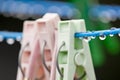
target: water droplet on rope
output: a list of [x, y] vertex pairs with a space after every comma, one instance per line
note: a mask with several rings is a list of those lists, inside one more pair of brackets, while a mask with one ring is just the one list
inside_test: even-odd
[[96, 37], [95, 36], [91, 36], [91, 39], [95, 39]]
[[100, 35], [99, 38], [101, 40], [105, 40], [106, 38], [106, 36], [104, 35]]
[[10, 45], [14, 44], [15, 40], [11, 38], [7, 39], [6, 42]]
[[22, 36], [17, 36], [16, 39], [16, 41], [20, 42], [22, 38], [20, 37]]
[[84, 37], [84, 39], [83, 37], [84, 41], [88, 42], [92, 39], [89, 37]]
[[2, 35], [0, 35], [0, 41], [1, 43], [4, 39]]
[[111, 34], [108, 36], [112, 37], [115, 35]]
[[120, 33], [118, 33], [119, 38], [120, 37]]

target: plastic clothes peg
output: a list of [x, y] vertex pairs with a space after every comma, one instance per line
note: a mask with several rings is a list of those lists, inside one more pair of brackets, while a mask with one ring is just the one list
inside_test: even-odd
[[[44, 14], [46, 15], [42, 17], [45, 19], [48, 18], [53, 19], [51, 20], [55, 29], [55, 30], [54, 34], [55, 32], [54, 37], [55, 41], [54, 42], [54, 50], [52, 56], [51, 69], [50, 75], [50, 79], [48, 80], [55, 80], [56, 75], [55, 77], [56, 73], [56, 69], [55, 71], [56, 66], [56, 62], [55, 64], [56, 60], [55, 56], [56, 58], [57, 47], [57, 33], [58, 27], [58, 23], [60, 20], [60, 18], [58, 14], [54, 13], [46, 13], [48, 14]], [[54, 16], [54, 17], [53, 18], [53, 16]]]
[[[37, 19], [39, 20], [34, 21], [34, 26], [35, 30], [32, 27], [31, 29], [33, 32], [32, 33], [35, 31], [35, 35], [34, 36], [28, 36], [23, 39], [23, 41], [24, 43], [29, 42], [29, 49], [30, 53], [27, 65], [27, 69], [26, 67], [24, 74], [25, 72], [25, 79], [28, 80], [33, 80], [37, 79], [42, 80], [48, 80], [49, 78], [49, 72], [45, 69], [45, 65], [43, 65], [43, 60], [40, 60], [44, 57], [43, 55], [43, 51], [45, 56], [45, 61], [47, 65], [48, 66], [52, 67], [50, 66], [51, 62], [51, 59], [53, 54], [55, 37], [55, 31], [57, 28], [56, 22], [57, 24], [59, 20], [60, 22], [60, 19], [58, 15], [53, 13], [49, 13], [45, 15], [42, 19]], [[32, 37], [32, 39], [31, 42], [28, 39]], [[46, 43], [46, 45], [44, 44], [43, 46], [43, 43]], [[23, 80], [21, 79], [23, 78], [19, 79], [17, 80]], [[42, 47], [45, 46], [44, 48]], [[24, 57], [24, 52], [23, 55]], [[25, 29], [24, 31], [26, 31]], [[26, 35], [25, 33], [24, 35]], [[43, 49], [45, 50], [42, 50]]]
[[[43, 46], [46, 46], [44, 47], [44, 51], [46, 66], [52, 67], [50, 65], [51, 63], [52, 55], [54, 48], [54, 43], [55, 39], [54, 41], [55, 35], [54, 37], [55, 33], [54, 35], [55, 31], [55, 27], [56, 27], [54, 23], [58, 23], [58, 20], [54, 21], [53, 20], [53, 19], [57, 19], [55, 18], [59, 16], [54, 15], [54, 16], [50, 18], [48, 16], [49, 19], [43, 17], [43, 19], [39, 19], [35, 21], [35, 26], [37, 26], [37, 29], [36, 29], [38, 33], [37, 32], [38, 36], [38, 41], [36, 43], [37, 46], [39, 43], [39, 46], [38, 46], [33, 50], [37, 51], [35, 49], [39, 47], [40, 53], [42, 55], [44, 54], [40, 51], [43, 51], [41, 49], [43, 45], [43, 43], [45, 43], [47, 44]], [[45, 75], [45, 80], [47, 80], [49, 79], [49, 72], [46, 70], [45, 65], [41, 64], [42, 65], [40, 68], [41, 70], [41, 67], [43, 68]], [[32, 55], [34, 56], [30, 58], [30, 62], [33, 62], [31, 64], [29, 64], [29, 66], [28, 71], [31, 71], [33, 68], [32, 66], [34, 65], [32, 64], [33, 63], [35, 63], [35, 57], [34, 59], [35, 55], [35, 54]], [[29, 75], [29, 77], [31, 77], [30, 73]], [[44, 78], [42, 79], [39, 80], [44, 80]], [[51, 16], [50, 14], [49, 16]], [[31, 72], [29, 72], [27, 72], [29, 73]]]
[[[45, 55], [47, 55], [46, 60], [47, 59], [49, 59], [47, 57], [50, 57], [49, 60], [44, 61], [47, 63], [45, 64], [49, 64], [47, 66], [51, 67], [52, 70], [50, 73], [50, 75], [49, 79], [46, 79], [49, 80], [50, 79], [51, 80], [55, 80], [52, 78], [56, 76], [54, 76], [55, 72], [55, 71], [52, 67], [57, 66], [53, 64], [54, 58], [55, 53], [56, 55], [56, 47], [55, 42], [56, 44], [56, 39], [55, 34], [57, 33], [56, 29], [57, 31], [57, 25], [60, 20], [59, 16], [57, 15], [59, 14], [52, 13], [47, 13], [44, 17], [43, 16], [44, 20], [38, 19], [37, 21], [37, 25], [40, 29], [41, 30], [42, 28], [42, 31], [39, 31], [39, 36], [40, 40], [39, 38], [40, 44], [42, 46], [41, 44], [45, 42], [46, 42], [46, 45], [44, 49]], [[46, 24], [46, 27], [44, 27], [44, 30], [42, 26], [45, 26]], [[44, 21], [45, 20], [47, 21]]]
[[57, 67], [56, 80], [96, 80], [94, 71], [92, 61], [90, 52], [88, 43], [83, 40], [77, 39], [79, 38], [74, 38], [74, 34], [77, 32], [84, 32], [86, 31], [85, 26], [84, 20], [80, 19], [82, 20], [74, 20], [64, 21], [60, 21], [58, 28], [58, 45], [59, 49], [57, 59]]
[[[17, 80], [24, 80], [22, 79], [29, 80], [40, 79], [44, 78], [45, 75], [44, 74], [43, 67], [39, 69], [39, 66], [42, 66], [42, 61], [40, 59], [39, 48], [37, 36], [37, 27], [35, 25], [35, 21], [25, 21], [24, 23], [23, 36], [22, 45], [21, 43], [22, 47], [20, 52], [20, 56], [22, 53], [21, 59], [22, 60], [18, 62], [21, 64], [22, 69], [20, 71], [20, 68], [19, 68]], [[32, 67], [31, 71], [30, 69]], [[25, 45], [28, 44], [27, 46]], [[33, 65], [31, 66], [29, 65]]]

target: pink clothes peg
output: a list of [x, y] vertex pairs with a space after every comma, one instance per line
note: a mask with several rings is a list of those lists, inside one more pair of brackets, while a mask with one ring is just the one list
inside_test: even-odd
[[[18, 70], [17, 80], [23, 80], [24, 77], [28, 75], [26, 75], [28, 72], [29, 65], [28, 65], [30, 61], [31, 60], [29, 60], [32, 53], [31, 52], [33, 48], [32, 49], [34, 42], [33, 44], [34, 38], [34, 36], [35, 38], [37, 34], [35, 26], [34, 21], [25, 21], [24, 24], [23, 34], [23, 38], [21, 46], [22, 46], [21, 49], [20, 54], [18, 55], [22, 55], [21, 58], [22, 56], [21, 61], [18, 62], [21, 64], [21, 70], [19, 67]], [[33, 73], [32, 71], [31, 73]]]
[[[17, 80], [24, 80], [22, 79], [29, 80], [33, 80], [37, 79], [42, 80], [46, 80], [45, 77], [45, 73], [43, 69], [43, 66], [40, 53], [40, 48], [38, 34], [37, 29], [38, 29], [36, 25], [35, 27], [36, 22], [34, 21], [27, 21], [24, 23], [23, 38], [22, 45], [23, 47], [24, 45], [25, 47], [24, 50], [22, 47], [20, 53], [21, 55], [22, 53], [21, 63], [20, 63], [22, 68], [20, 72], [20, 70], [19, 68]], [[26, 46], [27, 42], [29, 45]], [[25, 75], [22, 75], [23, 74]]]
[[[20, 52], [24, 55], [20, 56], [22, 57], [21, 64], [20, 62], [22, 69], [23, 73], [19, 68], [18, 71], [17, 80], [36, 80], [34, 79], [41, 80], [49, 80], [50, 76], [48, 75], [50, 74], [48, 70], [46, 69], [44, 63], [43, 65], [43, 60], [46, 64], [46, 66], [50, 71], [51, 65], [51, 64], [53, 56], [54, 53], [52, 52], [56, 52], [54, 50], [55, 44], [54, 44], [56, 40], [55, 35], [55, 31], [57, 28], [57, 24], [59, 20], [60, 22], [59, 16], [57, 14], [53, 14], [49, 13], [47, 14], [41, 19], [39, 19], [35, 21], [27, 21], [24, 23], [23, 38], [21, 50]], [[26, 46], [27, 43], [30, 44]], [[24, 75], [21, 74], [24, 73]]]
[[[35, 23], [35, 20], [33, 23], [34, 25], [30, 25], [33, 27], [27, 27], [27, 28], [25, 27], [23, 31], [25, 32], [22, 32], [26, 34], [24, 34], [25, 38], [23, 36], [23, 40], [22, 45], [26, 44], [24, 43], [29, 43], [28, 47], [30, 47], [26, 50], [22, 51], [23, 53], [21, 54], [23, 54], [22, 58], [21, 62], [22, 60], [22, 66], [24, 66], [25, 63], [27, 65], [25, 66], [27, 67], [22, 67], [22, 70], [24, 70], [24, 78], [22, 79], [29, 80], [33, 80], [38, 79], [45, 80], [44, 77], [45, 79], [44, 75], [45, 75], [43, 68], [43, 66], [40, 55], [40, 49], [38, 37], [37, 34], [38, 36], [37, 32], [38, 34], [37, 30], [37, 26], [35, 26], [36, 21]], [[29, 52], [29, 56], [28, 58], [28, 53], [25, 52]], [[19, 79], [17, 80], [23, 80], [21, 79], [23, 78]], [[25, 59], [27, 58], [28, 60]], [[38, 72], [41, 71], [43, 72]]]
[[[56, 40], [57, 38], [56, 38], [57, 37], [57, 26], [59, 21], [60, 21], [60, 19], [59, 17], [58, 14], [55, 14], [55, 13], [47, 13], [47, 14], [45, 14], [45, 16], [42, 17], [45, 19], [50, 22], [49, 23], [52, 23], [51, 26], [53, 26], [54, 29], [53, 29], [53, 31], [51, 31], [52, 32], [51, 35], [54, 37], [51, 37], [52, 39], [51, 39], [51, 42], [48, 41], [47, 40], [50, 40], [50, 38], [49, 38], [50, 34], [45, 34], [45, 33], [39, 33], [43, 35], [46, 35], [45, 39], [42, 40], [40, 43], [42, 43], [43, 41], [46, 40], [48, 44], [50, 45], [50, 43], [52, 43], [52, 41], [53, 41], [54, 45], [52, 44], [51, 45], [53, 46], [53, 48], [51, 47], [52, 54], [51, 55], [52, 55], [52, 63], [51, 63], [51, 66], [48, 67], [51, 67], [50, 78], [48, 80], [55, 80], [55, 73], [56, 72], [55, 69], [56, 69], [56, 63], [55, 63], [55, 60], [56, 60], [55, 57], [57, 52], [56, 42], [57, 40]], [[38, 25], [43, 25], [44, 23], [42, 23]], [[47, 60], [45, 62], [48, 62], [49, 63], [49, 60], [47, 61]], [[42, 21], [39, 19], [37, 21]], [[49, 28], [50, 24], [49, 25], [47, 25]], [[49, 31], [47, 29], [44, 30]], [[52, 30], [51, 28], [48, 29]], [[52, 40], [53, 38], [54, 40]], [[41, 36], [40, 37], [41, 38]], [[47, 48], [47, 46], [46, 47]], [[44, 31], [43, 31], [44, 32]], [[44, 36], [43, 36], [44, 37]], [[48, 38], [48, 39], [47, 39]], [[53, 51], [52, 50], [53, 50]], [[50, 53], [49, 54], [50, 54]], [[50, 61], [51, 62], [51, 61]]]
[[[39, 38], [40, 42], [40, 45], [42, 45], [42, 43], [46, 42], [46, 46], [44, 48], [44, 52], [45, 58], [46, 66], [50, 67], [49, 70], [51, 69], [51, 64], [53, 63], [51, 63], [53, 59], [53, 57], [55, 50], [54, 52], [55, 48], [55, 40], [56, 42], [55, 38], [56, 40], [55, 36], [55, 32], [57, 28], [57, 24], [55, 23], [58, 23], [60, 20], [59, 16], [55, 14], [52, 14], [51, 16], [50, 12], [48, 15], [47, 13], [44, 17], [43, 16], [44, 20], [39, 19], [38, 21], [37, 19], [38, 25], [38, 27], [42, 27], [39, 29], [43, 29], [42, 30], [43, 31], [37, 31], [39, 32], [39, 36], [40, 40]], [[49, 73], [47, 73], [48, 71], [45, 73], [49, 75], [47, 75], [48, 79], [47, 80], [51, 79], [50, 78], [50, 74], [52, 73], [52, 71]], [[44, 30], [43, 27], [41, 26], [46, 26], [44, 28], [45, 28]], [[42, 40], [41, 38], [42, 36]]]
[[42, 17], [45, 18], [51, 18], [51, 22], [52, 20], [51, 24], [52, 22], [55, 29], [54, 34], [54, 38], [55, 36], [54, 40], [55, 38], [54, 47], [52, 57], [51, 68], [50, 79], [48, 80], [55, 80], [56, 72], [56, 60], [57, 46], [57, 32], [58, 26], [57, 28], [58, 24], [59, 20], [60, 22], [60, 18], [58, 14], [48, 13], [46, 14], [44, 14], [46, 15]]
[[[49, 67], [51, 67], [52, 55], [53, 55], [54, 45], [55, 39], [54, 41], [55, 37], [54, 35], [55, 31], [55, 24], [54, 23], [59, 23], [57, 22], [59, 21], [53, 19], [56, 19], [56, 17], [59, 17], [55, 15], [56, 16], [54, 16], [50, 18], [48, 17], [50, 19], [45, 18], [39, 19], [35, 21], [35, 26], [37, 26], [37, 29], [36, 29], [38, 33], [37, 33], [39, 37], [39, 42], [35, 45], [39, 44], [40, 45], [36, 48], [38, 48], [39, 46], [41, 55], [44, 55], [43, 54], [46, 56], [42, 56], [44, 57], [40, 56], [43, 57], [41, 58], [45, 57], [45, 62], [43, 59], [43, 61], [47, 64], [43, 66], [46, 66], [48, 68]], [[44, 67], [43, 67], [45, 74], [45, 80], [49, 80], [49, 74], [50, 74], [48, 70], [49, 70], [51, 69], [47, 69]], [[30, 66], [30, 68], [28, 68], [28, 70], [29, 72], [32, 68], [32, 64], [28, 66]], [[33, 57], [29, 60], [31, 60], [31, 62], [35, 60], [34, 59]], [[44, 48], [42, 48], [43, 44], [46, 44]], [[45, 53], [41, 52], [42, 51], [44, 50], [44, 52]], [[51, 16], [50, 14], [49, 16]], [[53, 21], [54, 20], [54, 21], [53, 23]]]

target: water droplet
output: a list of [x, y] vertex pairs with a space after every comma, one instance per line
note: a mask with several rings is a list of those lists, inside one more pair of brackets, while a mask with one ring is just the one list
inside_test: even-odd
[[105, 40], [106, 38], [106, 36], [104, 35], [100, 35], [99, 38], [101, 40]]
[[112, 27], [111, 30], [115, 30], [116, 28], [117, 27]]
[[7, 39], [6, 42], [10, 45], [14, 44], [15, 40], [11, 38]]
[[118, 33], [119, 38], [120, 37], [120, 33]]
[[88, 42], [92, 39], [90, 37], [84, 37], [84, 41]]
[[91, 39], [95, 39], [96, 37], [95, 36], [91, 36]]
[[20, 42], [22, 40], [21, 36], [17, 36], [16, 39], [16, 41]]
[[4, 39], [2, 35], [0, 35], [0, 41], [1, 43]]
[[115, 35], [111, 34], [108, 36], [112, 37]]

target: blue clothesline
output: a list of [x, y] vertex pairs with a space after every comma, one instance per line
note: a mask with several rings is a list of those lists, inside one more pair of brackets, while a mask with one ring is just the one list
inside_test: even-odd
[[[6, 16], [10, 16], [15, 17], [22, 19], [26, 19], [31, 17], [33, 18], [37, 18], [43, 15], [48, 12], [57, 13], [62, 17], [60, 18], [66, 18], [70, 19], [75, 17], [76, 16], [80, 15], [80, 12], [74, 4], [65, 2], [48, 1], [44, 1], [32, 0], [10, 0], [4, 1], [6, 0], [0, 0], [0, 14], [2, 14]], [[90, 18], [91, 17], [94, 19], [100, 19], [101, 17], [104, 18], [115, 20], [116, 18], [120, 18], [120, 6], [114, 5], [115, 6], [107, 5], [96, 5], [90, 8], [90, 12], [87, 14], [90, 14]]]
[[[96, 31], [82, 32], [76, 32], [74, 36], [76, 37], [74, 38], [81, 38], [82, 36], [82, 38], [86, 37], [90, 37], [93, 36], [91, 37], [104, 36], [113, 35], [120, 34], [120, 28], [115, 28], [117, 29], [104, 30]], [[0, 38], [7, 39], [12, 38], [13, 39], [22, 38], [22, 33], [20, 32], [12, 32], [0, 31]]]
[[104, 19], [106, 22], [108, 19], [108, 23], [110, 21], [115, 21], [116, 19], [120, 19], [120, 6], [118, 5], [96, 5], [92, 7], [91, 8], [90, 13], [89, 13], [91, 18], [94, 19]]
[[120, 34], [120, 28], [115, 28], [117, 29], [104, 30], [99, 31], [95, 31], [83, 32], [79, 32], [75, 33], [75, 37], [77, 38], [82, 37], [89, 37], [93, 36], [91, 37], [104, 36], [113, 35]]
[[36, 18], [40, 17], [46, 13], [50, 12], [51, 13], [58, 13], [61, 17], [62, 18], [68, 18], [68, 19], [73, 17], [77, 15], [78, 12], [79, 14], [79, 10], [77, 10], [75, 6], [73, 4], [65, 2], [50, 1], [46, 1], [30, 0], [6, 0], [8, 1], [4, 0], [0, 0], [0, 13], [6, 16], [10, 16], [15, 17], [22, 19], [32, 18]]
[[0, 38], [7, 39], [12, 38], [13, 39], [17, 39], [17, 37], [22, 38], [22, 33], [20, 32], [10, 32], [4, 31], [0, 31]]

